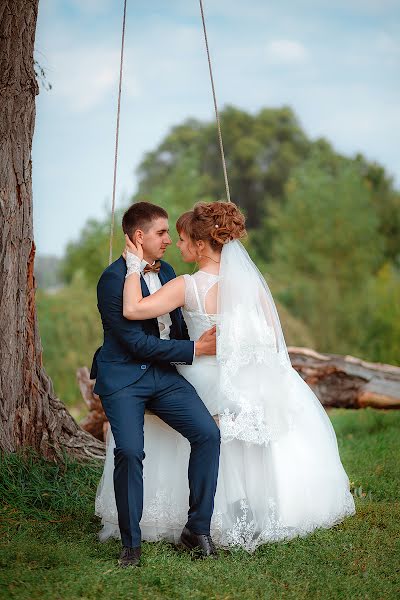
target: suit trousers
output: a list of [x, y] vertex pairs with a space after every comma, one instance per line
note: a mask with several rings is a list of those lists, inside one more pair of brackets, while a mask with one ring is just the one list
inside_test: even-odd
[[120, 532], [123, 546], [138, 547], [141, 542], [140, 522], [143, 508], [143, 478], [144, 440], [144, 413], [147, 408], [190, 441], [191, 450], [188, 468], [189, 486], [189, 508], [186, 526], [195, 534], [209, 534], [218, 474], [220, 443], [219, 429], [214, 420], [190, 383], [176, 372], [175, 367], [152, 364], [138, 381], [112, 394], [100, 396], [103, 408], [110, 423], [116, 446], [114, 452], [114, 486]]

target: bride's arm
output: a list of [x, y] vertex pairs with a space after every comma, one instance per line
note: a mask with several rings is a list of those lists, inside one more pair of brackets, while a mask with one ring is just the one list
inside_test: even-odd
[[130, 320], [139, 320], [153, 318], [170, 312], [175, 309], [184, 305], [185, 295], [185, 283], [183, 275], [174, 279], [163, 285], [161, 289], [143, 299], [140, 281], [140, 273], [134, 272], [125, 279], [123, 295], [123, 316]]

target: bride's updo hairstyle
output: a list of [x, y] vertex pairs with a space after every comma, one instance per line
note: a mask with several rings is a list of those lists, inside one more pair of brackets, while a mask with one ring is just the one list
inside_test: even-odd
[[201, 241], [208, 242], [214, 250], [221, 250], [223, 245], [228, 242], [235, 239], [241, 239], [246, 236], [245, 221], [245, 217], [238, 207], [232, 202], [198, 202], [191, 211], [186, 212], [180, 216], [176, 224], [176, 228], [178, 233], [184, 232], [192, 241]]

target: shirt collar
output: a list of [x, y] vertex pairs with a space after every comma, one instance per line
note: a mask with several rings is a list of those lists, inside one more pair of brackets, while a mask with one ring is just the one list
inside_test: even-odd
[[154, 265], [156, 261], [151, 262], [153, 263], [148, 263], [146, 260], [142, 259], [141, 262], [141, 267], [140, 265], [141, 273], [143, 273], [144, 268], [149, 264]]

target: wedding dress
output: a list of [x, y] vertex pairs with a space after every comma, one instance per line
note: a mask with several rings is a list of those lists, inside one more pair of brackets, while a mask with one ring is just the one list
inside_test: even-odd
[[[275, 306], [269, 288], [239, 241], [233, 241], [223, 247], [219, 277], [200, 270], [193, 275], [185, 275], [185, 303], [183, 311], [190, 338], [196, 341], [204, 331], [217, 324], [217, 357], [197, 357], [192, 365], [176, 367], [194, 387], [212, 415], [218, 419], [221, 432], [221, 451], [219, 475], [211, 531], [214, 541], [221, 547], [241, 547], [251, 553], [261, 544], [304, 536], [319, 528], [330, 528], [355, 512], [354, 501], [349, 489], [349, 481], [340, 460], [335, 432], [327, 415], [316, 396], [291, 365]], [[141, 523], [142, 539], [150, 541], [165, 539], [177, 543], [187, 516], [189, 492], [187, 474], [190, 447], [188, 441], [154, 415], [146, 415], [144, 428], [145, 456], [143, 466], [144, 488], [144, 508]], [[104, 471], [97, 490], [95, 512], [102, 520], [101, 540], [119, 536], [118, 522], [113, 486], [114, 439], [109, 431]], [[218, 314], [207, 314], [206, 309], [207, 294], [218, 285]]]

